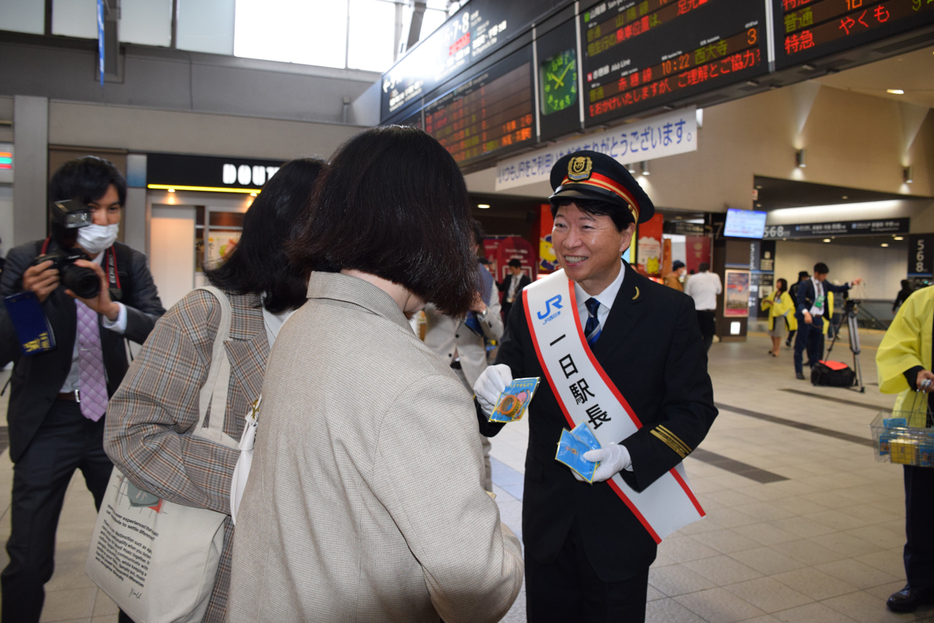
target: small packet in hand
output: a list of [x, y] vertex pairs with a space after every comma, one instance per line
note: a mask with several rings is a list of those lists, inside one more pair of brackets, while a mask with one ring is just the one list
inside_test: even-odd
[[489, 421], [503, 423], [517, 421], [522, 418], [527, 410], [529, 404], [536, 391], [540, 381], [539, 377], [518, 378], [509, 383], [501, 394], [495, 408], [489, 417]]
[[585, 443], [573, 435], [567, 429], [563, 429], [560, 438], [555, 458], [558, 461], [566, 465], [581, 476], [587, 482], [592, 483], [594, 474], [598, 465], [597, 463], [588, 461], [583, 458], [583, 454], [592, 449]]
[[586, 422], [582, 422], [569, 432], [572, 435], [589, 447], [589, 449], [600, 449], [602, 446], [596, 438], [589, 425]]

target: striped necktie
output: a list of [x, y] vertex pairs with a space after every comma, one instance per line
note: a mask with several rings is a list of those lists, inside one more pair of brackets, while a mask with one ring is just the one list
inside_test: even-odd
[[584, 331], [588, 344], [593, 345], [599, 337], [601, 330], [598, 315], [598, 311], [600, 304], [596, 298], [592, 297], [585, 301], [585, 305], [588, 311], [588, 317]]

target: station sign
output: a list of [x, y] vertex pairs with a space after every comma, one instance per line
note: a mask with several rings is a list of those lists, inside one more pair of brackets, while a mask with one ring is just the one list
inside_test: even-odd
[[907, 234], [910, 226], [910, 218], [904, 218], [880, 219], [853, 221], [776, 225], [767, 225], [763, 234], [763, 239], [796, 239], [819, 238], [842, 236], [859, 236], [885, 234]]

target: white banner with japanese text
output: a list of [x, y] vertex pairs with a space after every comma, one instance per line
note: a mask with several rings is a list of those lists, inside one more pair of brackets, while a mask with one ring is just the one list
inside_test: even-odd
[[624, 165], [693, 151], [697, 151], [697, 125], [696, 108], [692, 107], [617, 127], [607, 131], [578, 138], [501, 161], [497, 165], [495, 190], [499, 191], [548, 180], [553, 166], [564, 155], [582, 150], [591, 150], [609, 155]]

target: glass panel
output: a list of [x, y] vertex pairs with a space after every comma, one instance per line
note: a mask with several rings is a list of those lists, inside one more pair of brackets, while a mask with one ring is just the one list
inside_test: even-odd
[[178, 49], [228, 55], [234, 54], [234, 42], [235, 0], [178, 0], [178, 20], [176, 45]]
[[422, 28], [420, 32], [420, 40], [424, 40], [439, 27], [445, 22], [448, 16], [444, 11], [442, 11], [427, 9], [423, 18]]
[[209, 223], [211, 228], [220, 227], [231, 228], [242, 227], [244, 213], [238, 212], [226, 212], [212, 211], [210, 214], [210, 219]]
[[0, 27], [4, 30], [44, 35], [44, 26], [45, 4], [44, 0], [0, 0]]
[[121, 0], [121, 7], [119, 25], [119, 37], [121, 42], [167, 47], [171, 46], [171, 34], [172, 0]]
[[394, 4], [380, 0], [350, 0], [350, 37], [348, 55], [348, 68], [383, 72], [392, 65], [393, 57], [395, 10]]
[[97, 39], [98, 35], [97, 28], [97, 0], [52, 0], [52, 34], [76, 37]]
[[[340, 68], [345, 66], [347, 18], [347, 0], [236, 0], [236, 16], [234, 46], [235, 56]], [[386, 27], [391, 29], [392, 21]]]

